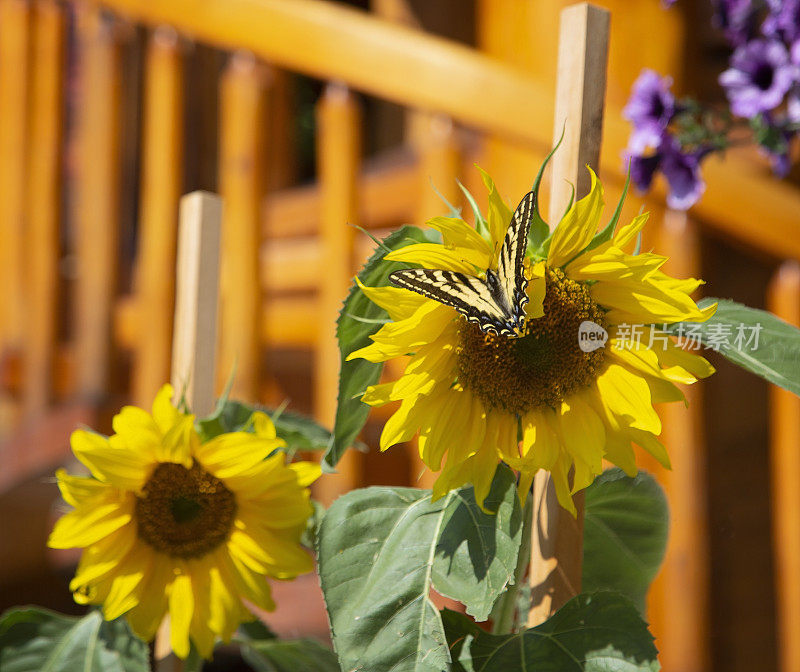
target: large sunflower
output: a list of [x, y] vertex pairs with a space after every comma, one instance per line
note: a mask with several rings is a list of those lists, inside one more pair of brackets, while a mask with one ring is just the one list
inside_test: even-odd
[[72, 434], [71, 444], [76, 457], [89, 469], [92, 477], [74, 476], [58, 470], [58, 483], [65, 501], [75, 508], [58, 520], [48, 542], [52, 548], [84, 548], [76, 573], [70, 585], [77, 603], [102, 604], [106, 620], [125, 615], [135, 632], [146, 641], [153, 638], [166, 613], [170, 616], [171, 647], [180, 658], [188, 656], [191, 640], [204, 657], [210, 657], [216, 636], [228, 642], [239, 623], [253, 618], [242, 599], [268, 611], [275, 608], [265, 576], [287, 579], [312, 570], [312, 560], [298, 542], [312, 512], [307, 486], [321, 473], [317, 464], [302, 462], [287, 464], [271, 420], [263, 413], [252, 414], [253, 432], [224, 433], [202, 444], [194, 428], [194, 416], [179, 412], [171, 403], [172, 387], [164, 386], [156, 397], [151, 414], [137, 407], [125, 407], [113, 420], [114, 435], [109, 438], [80, 429]]
[[[668, 467], [668, 454], [657, 438], [662, 426], [652, 404], [686, 400], [674, 383], [691, 383], [714, 372], [707, 360], [682, 350], [660, 333], [655, 326], [687, 320], [704, 321], [714, 313], [715, 305], [701, 310], [689, 296], [702, 282], [670, 278], [660, 270], [667, 258], [650, 253], [635, 254], [633, 246], [648, 217], [645, 213], [606, 237], [596, 238], [603, 205], [602, 187], [593, 172], [591, 194], [573, 204], [551, 235], [525, 263], [529, 278], [525, 333], [520, 339], [485, 333], [452, 308], [399, 287], [361, 287], [365, 295], [388, 312], [391, 320], [372, 336], [373, 343], [349, 355], [375, 362], [411, 355], [399, 380], [369, 387], [361, 399], [372, 406], [401, 401], [399, 408], [387, 421], [380, 439], [381, 450], [417, 436], [421, 458], [432, 471], [441, 471], [432, 489], [435, 498], [466, 483], [474, 483], [477, 500], [483, 502], [501, 459], [520, 472], [520, 492], [527, 491], [537, 469], [551, 471], [561, 505], [575, 512], [571, 494], [589, 485], [607, 458], [631, 475], [637, 473], [632, 444], [640, 446]], [[497, 257], [513, 214], [486, 175], [490, 209], [482, 234], [460, 218], [436, 217], [427, 224], [441, 233], [442, 243], [415, 243], [387, 254], [385, 259], [476, 275], [497, 267]], [[605, 346], [586, 352], [578, 344], [583, 322], [602, 335], [601, 327], [609, 334]]]

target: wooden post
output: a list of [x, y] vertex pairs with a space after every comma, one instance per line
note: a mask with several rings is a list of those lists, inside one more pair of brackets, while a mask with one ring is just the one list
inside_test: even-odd
[[[571, 191], [569, 183], [575, 185], [577, 199], [589, 192], [588, 164], [597, 169], [600, 153], [609, 33], [609, 12], [587, 3], [567, 7], [561, 14], [554, 134], [556, 142], [564, 134], [562, 145], [554, 156], [549, 214], [550, 226], [556, 225], [568, 202]], [[531, 561], [529, 578], [532, 589], [532, 605], [527, 623], [532, 627], [543, 622], [581, 589], [583, 520], [583, 492], [575, 496], [575, 504], [578, 511], [576, 519], [560, 508], [556, 500], [554, 487], [548, 472], [539, 472], [534, 480]]]
[[[174, 404], [183, 398], [192, 412], [198, 416], [208, 415], [215, 406], [215, 366], [219, 276], [219, 257], [222, 204], [220, 197], [210, 193], [198, 191], [184, 196], [180, 202], [180, 222], [177, 254], [175, 307], [173, 336], [171, 381], [175, 392]], [[168, 615], [157, 632], [155, 648], [156, 672], [181, 672], [184, 664], [171, 652]]]
[[30, 4], [24, 0], [0, 0], [0, 297], [0, 354], [5, 347], [19, 345], [22, 334], [24, 303], [23, 295], [24, 287], [22, 272], [26, 166], [25, 158], [28, 133], [28, 95], [29, 91], [28, 72], [30, 41]]
[[233, 394], [255, 402], [260, 398], [262, 303], [259, 257], [261, 249], [261, 209], [264, 192], [264, 159], [263, 146], [266, 122], [265, 105], [266, 70], [250, 53], [242, 52], [232, 56], [220, 83], [219, 190], [226, 203], [226, 226], [223, 238], [221, 322], [220, 329], [220, 382], [224, 383], [233, 373]]
[[[354, 97], [343, 84], [328, 84], [318, 105], [317, 112], [318, 131], [317, 150], [321, 205], [320, 245], [322, 250], [320, 267], [326, 270], [319, 282], [318, 342], [316, 348], [314, 392], [315, 415], [321, 423], [331, 427], [335, 418], [340, 358], [334, 330], [340, 307], [352, 281], [353, 269], [354, 224], [359, 222], [356, 193], [360, 159], [360, 110]], [[324, 479], [315, 485], [317, 497], [326, 507], [339, 495], [357, 485], [360, 475], [360, 455], [349, 449], [337, 467], [338, 475]]]
[[183, 58], [179, 37], [172, 27], [163, 26], [156, 29], [150, 37], [146, 54], [143, 126], [144, 124], [139, 235], [139, 248], [136, 265], [135, 288], [135, 302], [140, 330], [137, 338], [133, 370], [132, 397], [136, 405], [145, 405], [155, 394], [169, 373], [172, 338], [175, 288], [174, 275], [178, 221], [178, 205], [183, 183]]
[[33, 417], [44, 411], [52, 393], [53, 364], [56, 344], [56, 319], [58, 312], [58, 265], [60, 245], [59, 228], [61, 205], [62, 163], [62, 94], [64, 83], [64, 9], [52, 0], [40, 0], [34, 6], [34, 68], [32, 77], [30, 154], [29, 158], [27, 256], [29, 260], [25, 359], [24, 404], [26, 416]]
[[[800, 672], [800, 550], [800, 449], [800, 401], [794, 394], [772, 385], [770, 391], [770, 420], [772, 523], [775, 564], [775, 593], [777, 608], [779, 672]], [[800, 264], [790, 260], [780, 267], [771, 284], [768, 296], [768, 306], [776, 315], [796, 326], [800, 326]]]
[[120, 55], [114, 25], [104, 18], [99, 7], [78, 7], [78, 29], [81, 70], [80, 74], [82, 101], [78, 135], [78, 176], [75, 201], [76, 253], [79, 273], [75, 293], [75, 336], [78, 393], [90, 397], [106, 394], [111, 353], [113, 301], [116, 293], [120, 215], [119, 208], [121, 183], [120, 148], [120, 102], [122, 81]]
[[[684, 672], [704, 672], [710, 668], [709, 633], [709, 574], [710, 556], [706, 498], [705, 451], [703, 433], [702, 388], [699, 384], [682, 388], [690, 405], [687, 409], [681, 404], [664, 404], [659, 408], [663, 429], [661, 441], [669, 448], [673, 470], [656, 469], [666, 493], [670, 510], [670, 531], [664, 563], [651, 590], [650, 606], [653, 629], [659, 639], [660, 660], [665, 670], [680, 670]], [[684, 212], [666, 210], [657, 238], [659, 253], [669, 257], [664, 270], [675, 277], [699, 277], [700, 255], [698, 233]]]

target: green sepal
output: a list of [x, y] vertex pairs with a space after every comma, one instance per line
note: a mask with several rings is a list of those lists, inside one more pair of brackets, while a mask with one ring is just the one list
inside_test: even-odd
[[606, 242], [612, 240], [614, 234], [620, 218], [630, 185], [631, 179], [630, 168], [629, 166], [626, 178], [622, 193], [611, 219], [606, 226], [597, 233], [583, 252], [591, 250]]

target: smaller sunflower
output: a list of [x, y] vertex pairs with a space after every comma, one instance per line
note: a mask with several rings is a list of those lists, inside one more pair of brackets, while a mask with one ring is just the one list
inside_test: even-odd
[[171, 403], [173, 389], [168, 384], [159, 391], [150, 414], [138, 407], [125, 407], [113, 419], [114, 436], [108, 437], [80, 429], [70, 436], [73, 452], [92, 474], [88, 477], [71, 475], [62, 470], [57, 471], [58, 484], [65, 501], [75, 509], [58, 520], [47, 544], [53, 548], [84, 548], [71, 588], [77, 603], [102, 605], [104, 618], [111, 620], [124, 615], [138, 636], [151, 641], [164, 617], [169, 613], [171, 646], [178, 657], [186, 658], [192, 641], [202, 656], [210, 658], [216, 637], [228, 642], [240, 623], [254, 618], [243, 600], [271, 612], [275, 607], [266, 578], [290, 579], [314, 569], [312, 559], [298, 543], [312, 512], [308, 487], [320, 474], [320, 466], [308, 462], [286, 463], [286, 455], [277, 449], [285, 445], [268, 416], [257, 411], [251, 418], [253, 432], [240, 431], [223, 434], [202, 443], [194, 427], [194, 415], [180, 413]]
[[[514, 338], [484, 332], [449, 306], [401, 287], [360, 287], [365, 296], [388, 312], [390, 320], [371, 336], [373, 343], [348, 355], [374, 362], [409, 357], [403, 375], [397, 380], [368, 387], [361, 401], [372, 406], [401, 402], [384, 426], [380, 441], [381, 450], [418, 436], [420, 456], [429, 469], [440, 472], [432, 490], [434, 499], [466, 483], [474, 485], [477, 501], [484, 501], [499, 462], [504, 461], [520, 473], [520, 492], [526, 492], [539, 468], [551, 472], [560, 504], [574, 513], [573, 493], [588, 486], [601, 470], [604, 458], [635, 475], [634, 444], [653, 455], [663, 466], [669, 466], [667, 452], [658, 439], [662, 428], [653, 404], [685, 400], [675, 383], [690, 384], [714, 372], [704, 358], [684, 351], [659, 331], [659, 326], [684, 321], [707, 321], [717, 304], [701, 309], [689, 296], [703, 281], [673, 279], [660, 270], [667, 258], [651, 253], [639, 253], [634, 242], [647, 221], [646, 213], [615, 231], [619, 208], [610, 226], [597, 235], [603, 204], [603, 188], [592, 171], [591, 193], [573, 204], [550, 236], [539, 242], [526, 261], [528, 302], [522, 335]], [[441, 234], [442, 243], [411, 244], [386, 254], [385, 260], [480, 277], [498, 267], [498, 255], [513, 215], [487, 174], [483, 177], [489, 192], [489, 218], [477, 230], [458, 217], [435, 217], [427, 223]], [[588, 328], [605, 339], [596, 347], [581, 347], [582, 331]], [[640, 335], [636, 342], [625, 337], [634, 327]]]

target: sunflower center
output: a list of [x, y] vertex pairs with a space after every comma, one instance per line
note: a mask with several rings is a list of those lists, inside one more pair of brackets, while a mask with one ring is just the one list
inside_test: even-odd
[[526, 320], [524, 336], [514, 339], [482, 332], [477, 325], [465, 321], [460, 328], [460, 346], [458, 360], [459, 380], [488, 406], [520, 415], [539, 407], [555, 407], [571, 393], [591, 383], [599, 373], [604, 357], [604, 347], [586, 353], [579, 347], [579, 326], [587, 320], [605, 329], [606, 323], [604, 312], [591, 298], [587, 285], [570, 279], [559, 269], [547, 269], [543, 317]]
[[180, 464], [162, 463], [158, 465], [137, 498], [135, 510], [139, 538], [159, 552], [182, 558], [195, 558], [200, 557], [215, 549], [227, 539], [232, 527], [236, 512], [236, 501], [232, 492], [217, 478], [207, 472], [195, 462], [189, 470]]

